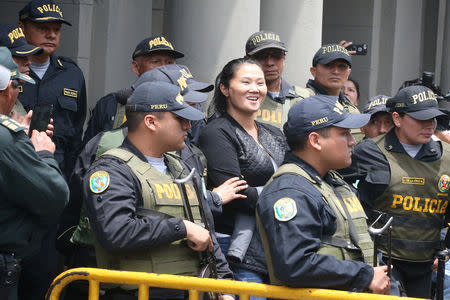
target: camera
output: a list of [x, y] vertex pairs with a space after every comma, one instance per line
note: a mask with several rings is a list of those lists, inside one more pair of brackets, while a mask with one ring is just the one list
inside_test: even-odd
[[355, 43], [345, 48], [349, 51], [355, 51], [357, 52], [353, 55], [366, 55], [368, 50], [368, 45], [365, 43]]

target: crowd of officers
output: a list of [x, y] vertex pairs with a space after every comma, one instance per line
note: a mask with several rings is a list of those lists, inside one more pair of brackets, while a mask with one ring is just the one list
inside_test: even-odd
[[[263, 30], [250, 36], [245, 46], [245, 57], [228, 62], [216, 80], [216, 86], [197, 81], [187, 67], [176, 64], [176, 59], [184, 57], [164, 36], [143, 39], [131, 54], [131, 68], [138, 78], [131, 87], [124, 87], [101, 98], [93, 109], [83, 138], [83, 126], [86, 120], [86, 91], [83, 73], [71, 59], [53, 54], [58, 48], [62, 23], [70, 26], [59, 6], [51, 0], [31, 0], [19, 13], [18, 25], [0, 24], [0, 251], [0, 295], [2, 299], [43, 299], [52, 279], [65, 268], [88, 267], [196, 276], [205, 268], [216, 278], [244, 280], [296, 287], [312, 287], [429, 298], [436, 252], [447, 247], [439, 235], [446, 222], [450, 176], [450, 150], [447, 144], [432, 138], [438, 123], [448, 125], [448, 114], [439, 108], [435, 93], [425, 86], [417, 85], [402, 88], [395, 96], [377, 95], [368, 102], [362, 114], [341, 91], [351, 72], [352, 60], [346, 43], [323, 45], [314, 55], [310, 70], [312, 77], [304, 87], [289, 83], [282, 75], [288, 49], [277, 33]], [[34, 109], [43, 104], [52, 104], [52, 117], [46, 131], [27, 132]], [[374, 254], [374, 243], [367, 227], [380, 216], [383, 223], [393, 215], [391, 240], [384, 234], [376, 239], [380, 250]], [[101, 295], [104, 299], [137, 299], [136, 286], [102, 286]], [[186, 291], [150, 287], [150, 299], [185, 299]], [[88, 284], [70, 284], [64, 299], [85, 299]], [[207, 110], [202, 104], [214, 88], [214, 98]], [[388, 255], [392, 255], [392, 277], [387, 274]], [[224, 295], [219, 299], [234, 299], [233, 295]]]

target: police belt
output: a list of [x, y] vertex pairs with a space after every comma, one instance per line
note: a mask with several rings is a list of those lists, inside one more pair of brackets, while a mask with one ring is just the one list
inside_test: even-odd
[[[430, 241], [417, 241], [392, 238], [391, 244], [393, 248], [402, 249], [441, 249], [442, 247], [441, 242], [440, 240]], [[386, 246], [387, 244], [387, 237], [383, 235], [381, 236], [377, 236], [375, 237], [378, 243], [379, 242], [381, 245]]]

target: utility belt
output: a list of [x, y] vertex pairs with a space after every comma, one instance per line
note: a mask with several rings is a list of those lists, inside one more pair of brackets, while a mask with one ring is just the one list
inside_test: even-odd
[[21, 270], [21, 266], [20, 264], [22, 260], [15, 258], [13, 254], [6, 254], [0, 253], [0, 287], [12, 287], [18, 285], [19, 278]]

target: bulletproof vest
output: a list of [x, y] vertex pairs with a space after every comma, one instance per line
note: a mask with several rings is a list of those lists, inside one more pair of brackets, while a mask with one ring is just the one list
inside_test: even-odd
[[[438, 160], [431, 162], [425, 162], [411, 158], [408, 154], [388, 151], [385, 147], [385, 136], [373, 139], [389, 163], [391, 177], [389, 185], [383, 194], [375, 200], [374, 209], [394, 216], [392, 235], [392, 256], [397, 259], [411, 261], [431, 261], [437, 249], [441, 249], [440, 240], [440, 229], [444, 227], [443, 219], [448, 205], [448, 192], [450, 179], [448, 175], [450, 170], [450, 150], [448, 145], [442, 142], [442, 157]], [[382, 252], [387, 253], [386, 246], [386, 236], [380, 238]]]
[[[94, 246], [93, 234], [91, 229], [84, 202], [83, 202], [80, 213], [80, 217], [79, 222], [76, 228], [71, 237], [70, 241], [75, 244], [85, 246]], [[100, 157], [104, 153], [109, 150], [120, 146], [125, 138], [125, 135], [122, 128], [117, 128], [117, 129], [105, 132], [101, 138], [98, 145], [96, 154], [96, 158]]]
[[[197, 276], [200, 269], [200, 261], [198, 253], [188, 247], [186, 238], [171, 243], [147, 249], [119, 254], [109, 253], [95, 240], [96, 255], [98, 266], [102, 268], [131, 271]], [[103, 154], [116, 157], [124, 161], [130, 168], [139, 180], [142, 192], [143, 206], [137, 209], [137, 217], [154, 216], [165, 218], [177, 217], [185, 218], [181, 191], [170, 175], [163, 174], [146, 162], [127, 150], [116, 148], [110, 150]], [[201, 222], [198, 200], [192, 182], [187, 182], [186, 188], [195, 223]], [[183, 168], [179, 161], [173, 155], [164, 155], [169, 169], [174, 170], [176, 174], [184, 175]]]
[[300, 100], [308, 97], [312, 95], [313, 93], [311, 89], [302, 88], [295, 86], [293, 91], [289, 92], [295, 92], [300, 97], [290, 98], [285, 98], [284, 105], [272, 99], [267, 95], [266, 96], [259, 109], [256, 116], [256, 120], [276, 127], [282, 129], [283, 125], [287, 120], [288, 112], [291, 106], [295, 103]]
[[[267, 184], [269, 184], [272, 180], [285, 174], [292, 174], [303, 177], [309, 181], [322, 195], [322, 199], [333, 211], [336, 217], [336, 232], [331, 236], [323, 236], [320, 247], [317, 253], [324, 255], [331, 255], [340, 260], [349, 260], [362, 261], [372, 265], [373, 263], [373, 243], [368, 232], [367, 222], [367, 218], [361, 205], [356, 195], [352, 192], [350, 188], [336, 172], [330, 171], [329, 173], [335, 180], [344, 184], [333, 188], [324, 181], [320, 183], [313, 178], [301, 168], [294, 164], [283, 164], [275, 173]], [[265, 249], [271, 283], [276, 284], [282, 284], [275, 276], [273, 270], [272, 262], [265, 232], [262, 232], [261, 239]], [[354, 236], [350, 233], [351, 221], [356, 231]], [[258, 224], [261, 230], [261, 224]], [[349, 223], [349, 216], [351, 220]]]

